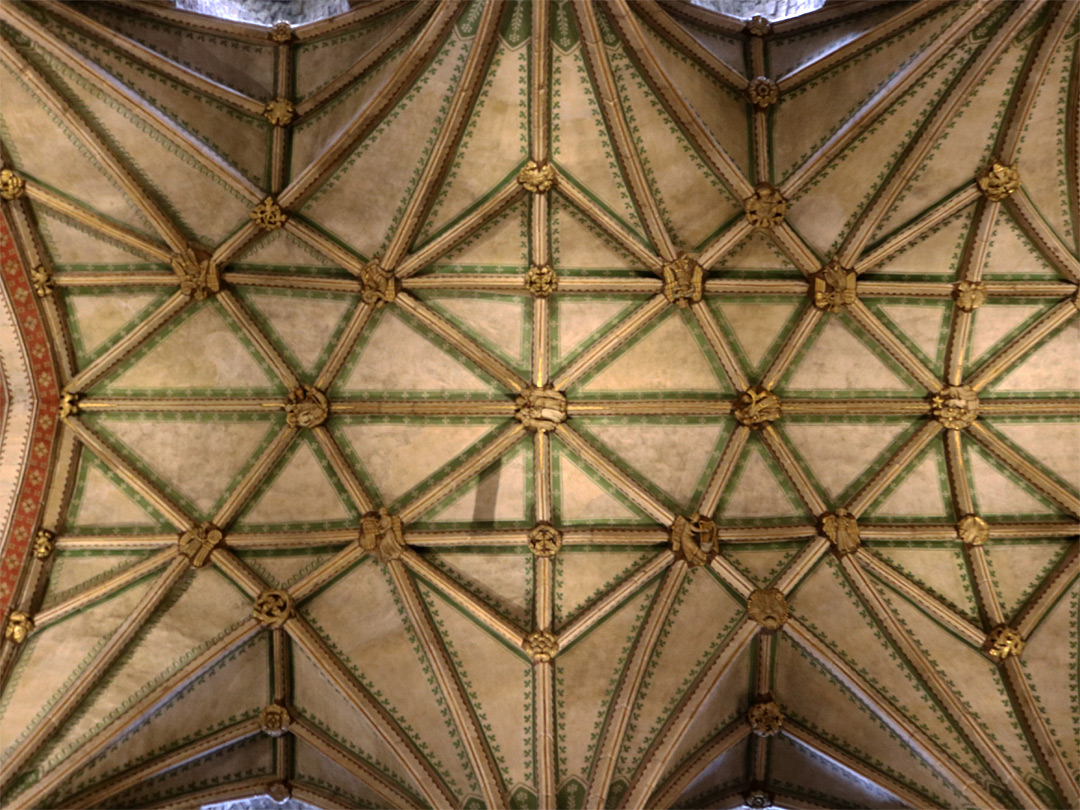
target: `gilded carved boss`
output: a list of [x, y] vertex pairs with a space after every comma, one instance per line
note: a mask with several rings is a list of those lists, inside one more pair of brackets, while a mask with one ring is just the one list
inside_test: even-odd
[[274, 199], [268, 196], [250, 212], [250, 217], [256, 226], [267, 231], [274, 230], [282, 227], [288, 218]]
[[287, 591], [276, 589], [269, 589], [261, 593], [255, 600], [252, 613], [253, 617], [268, 628], [280, 628], [294, 613], [293, 599]]
[[390, 514], [386, 507], [382, 507], [378, 512], [369, 512], [361, 518], [359, 538], [359, 546], [366, 551], [375, 550], [383, 563], [399, 559], [405, 546], [402, 521], [398, 516]]
[[854, 271], [841, 265], [835, 261], [831, 261], [820, 271], [811, 276], [810, 293], [814, 304], [817, 308], [837, 313], [857, 300], [857, 277]]
[[362, 285], [361, 297], [364, 303], [376, 306], [395, 301], [397, 292], [397, 279], [391, 274], [386, 272], [381, 266], [379, 259], [376, 258], [360, 266], [358, 274]]
[[986, 288], [984, 282], [964, 280], [955, 284], [952, 295], [958, 308], [966, 312], [972, 312], [984, 303], [987, 297]]
[[264, 117], [274, 126], [286, 126], [295, 118], [295, 108], [292, 102], [285, 98], [279, 97], [272, 100], [265, 105], [263, 112]]
[[783, 723], [783, 716], [781, 707], [769, 696], [764, 696], [751, 705], [747, 712], [747, 719], [753, 733], [764, 737], [773, 736], [779, 732]]
[[696, 303], [702, 300], [704, 289], [704, 270], [694, 258], [681, 253], [678, 258], [668, 263], [663, 266], [663, 292], [668, 301], [683, 309], [687, 308], [692, 303]]
[[515, 418], [527, 428], [539, 432], [553, 431], [557, 425], [565, 421], [567, 417], [566, 398], [562, 393], [550, 387], [537, 387], [524, 390], [516, 398]]
[[179, 551], [190, 560], [191, 565], [197, 568], [202, 567], [208, 562], [213, 551], [223, 540], [223, 533], [218, 527], [209, 522], [204, 522], [200, 525], [189, 528], [179, 536], [178, 541]]
[[839, 508], [834, 512], [823, 515], [821, 519], [822, 531], [829, 540], [838, 556], [843, 556], [855, 552], [859, 547], [861, 543], [857, 520], [846, 508]]
[[750, 102], [761, 109], [765, 109], [778, 102], [779, 96], [779, 88], [776, 82], [765, 77], [759, 76], [751, 80], [746, 88], [746, 92]]
[[929, 400], [931, 408], [931, 415], [941, 423], [946, 429], [959, 430], [969, 427], [977, 419], [979, 412], [979, 402], [977, 394], [969, 386], [948, 386], [930, 395]]
[[555, 184], [556, 178], [554, 167], [546, 162], [538, 162], [529, 160], [517, 176], [517, 182], [531, 193], [542, 193], [547, 191]]
[[1004, 164], [995, 160], [980, 173], [977, 179], [977, 185], [985, 197], [992, 201], [1001, 201], [1019, 189], [1021, 183], [1018, 168], [1018, 163]]
[[299, 428], [314, 428], [326, 421], [329, 413], [329, 405], [326, 395], [316, 388], [304, 384], [290, 392], [284, 405], [287, 423], [290, 427]]
[[977, 515], [966, 515], [957, 523], [956, 527], [958, 538], [965, 544], [971, 546], [982, 546], [988, 541], [990, 534], [990, 528], [986, 521]]
[[216, 266], [209, 254], [196, 250], [189, 246], [183, 252], [174, 254], [171, 259], [171, 267], [180, 279], [181, 285], [181, 292], [197, 300], [204, 300], [211, 294], [220, 291], [220, 277]]
[[688, 565], [692, 567], [708, 564], [717, 553], [719, 544], [718, 529], [714, 521], [695, 512], [689, 518], [677, 516], [672, 525], [670, 533], [672, 550], [676, 555], [685, 559]]
[[25, 191], [25, 184], [23, 179], [13, 171], [9, 169], [2, 169], [0, 172], [0, 198], [7, 200], [13, 200], [22, 196]]
[[291, 720], [290, 714], [287, 708], [279, 704], [268, 704], [262, 711], [259, 719], [262, 732], [271, 737], [281, 737], [288, 731]]
[[12, 611], [8, 617], [8, 621], [5, 627], [4, 633], [4, 637], [10, 640], [16, 644], [21, 644], [33, 630], [34, 624], [33, 620], [28, 613], [21, 611]]
[[775, 588], [753, 590], [748, 598], [747, 609], [749, 616], [760, 626], [767, 630], [778, 630], [789, 618], [789, 609], [785, 598], [782, 592]]
[[738, 422], [747, 427], [758, 429], [780, 418], [782, 412], [779, 398], [773, 393], [761, 387], [757, 386], [742, 393], [733, 405], [733, 414]]
[[536, 557], [550, 558], [556, 555], [562, 547], [562, 535], [550, 522], [539, 522], [528, 534], [529, 548]]
[[1011, 657], [1019, 657], [1025, 646], [1025, 641], [1017, 630], [1005, 624], [1001, 624], [991, 630], [987, 635], [983, 648], [986, 653], [997, 661], [1002, 662]]
[[55, 535], [51, 531], [44, 529], [40, 529], [36, 534], [33, 545], [33, 556], [41, 561], [51, 556], [55, 548]]
[[534, 297], [545, 298], [558, 288], [558, 278], [553, 268], [547, 265], [530, 267], [524, 278], [524, 285]]
[[559, 645], [556, 636], [546, 629], [528, 634], [522, 643], [522, 647], [534, 662], [541, 663], [550, 661], [557, 653]]
[[781, 194], [779, 189], [768, 183], [759, 183], [754, 190], [754, 194], [744, 200], [744, 208], [747, 219], [754, 228], [767, 230], [779, 226], [783, 222], [787, 208], [787, 201]]

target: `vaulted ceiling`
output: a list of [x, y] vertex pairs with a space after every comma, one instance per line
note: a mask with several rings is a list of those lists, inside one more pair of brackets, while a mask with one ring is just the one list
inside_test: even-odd
[[7, 2], [0, 6], [3, 312], [2, 515], [1, 790], [6, 807], [187, 807], [260, 795], [335, 807], [1067, 807], [1079, 802], [1080, 351], [1077, 140], [1080, 135], [1079, 4], [1060, 2], [840, 2], [791, 21], [745, 23], [681, 2], [568, 0], [440, 3], [370, 0], [335, 18], [289, 29], [225, 22], [147, 2]]

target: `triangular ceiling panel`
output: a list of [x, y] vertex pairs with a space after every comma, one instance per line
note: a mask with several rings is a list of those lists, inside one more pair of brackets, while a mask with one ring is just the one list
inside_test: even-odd
[[971, 366], [975, 368], [1002, 349], [1033, 324], [1049, 307], [1045, 304], [1022, 303], [1017, 301], [1009, 303], [996, 303], [991, 301], [976, 310], [973, 315], [969, 341], [969, 354]]
[[598, 96], [593, 86], [585, 63], [584, 46], [579, 43], [569, 54], [558, 48], [552, 49], [552, 127], [559, 132], [559, 138], [552, 143], [552, 157], [568, 180], [581, 185], [605, 208], [644, 240], [645, 234], [625, 181], [614, 157], [612, 139], [605, 126]]
[[237, 521], [237, 530], [268, 530], [288, 528], [302, 531], [355, 525], [358, 515], [320, 446], [310, 436], [300, 436], [283, 455], [275, 470], [271, 471], [263, 480]]
[[[239, 252], [230, 264], [234, 268], [279, 270], [314, 267], [321, 268], [321, 272], [332, 272], [333, 263], [313, 247], [285, 230], [281, 229], [260, 236]], [[336, 269], [339, 274], [348, 275], [343, 269]]]
[[726, 520], [758, 520], [770, 518], [787, 518], [805, 515], [806, 509], [793, 491], [786, 475], [764, 447], [755, 440], [750, 439], [722, 492], [717, 513]]
[[[404, 210], [427, 161], [460, 76], [468, 45], [451, 36], [440, 50], [421, 80], [354, 150], [343, 164], [300, 209], [304, 216], [318, 220], [326, 230], [364, 256], [374, 256], [384, 249]], [[419, 132], [430, 133], [422, 139], [414, 136]]]
[[807, 396], [826, 396], [833, 391], [868, 392], [911, 393], [915, 390], [924, 393], [875, 343], [858, 328], [834, 316], [825, 316], [819, 325], [814, 336], [805, 344], [801, 358], [795, 359], [777, 393]]
[[1044, 517], [1059, 514], [1059, 508], [1021, 479], [1010, 476], [999, 461], [981, 448], [969, 443], [966, 456], [975, 505], [979, 514], [989, 518]]
[[724, 544], [721, 548], [721, 554], [754, 583], [762, 588], [768, 587], [800, 549], [800, 544], [744, 543], [731, 543]]
[[577, 549], [570, 547], [560, 552], [556, 559], [554, 610], [556, 623], [562, 625], [583, 611], [612, 588], [618, 586], [636, 573], [645, 565], [656, 559], [656, 549], [640, 549], [630, 548], [598, 554], [595, 550]]
[[[673, 309], [651, 326], [628, 341], [627, 347], [612, 360], [587, 376], [577, 387], [583, 394], [598, 395], [631, 391], [657, 392], [664, 391], [705, 392], [712, 393], [728, 389], [709, 354], [705, 343], [691, 317]], [[679, 356], [679, 364], [670, 363], [671, 356]]]
[[844, 422], [812, 422], [800, 420], [786, 422], [784, 432], [812, 475], [819, 481], [830, 499], [840, 505], [867, 478], [887, 461], [890, 451], [895, 451], [913, 426], [908, 420], [878, 421], [852, 424]]
[[1061, 280], [1061, 275], [1057, 270], [1023, 231], [1007, 208], [1003, 205], [998, 212], [987, 248], [983, 271], [989, 281], [1011, 279], [1034, 279]]
[[560, 523], [584, 525], [611, 524], [654, 524], [654, 520], [614, 487], [585, 461], [572, 455], [560, 445], [553, 454], [553, 482], [555, 506], [554, 511]]
[[533, 557], [523, 549], [494, 548], [469, 551], [450, 551], [426, 550], [421, 553], [425, 559], [471, 593], [478, 597], [496, 611], [521, 626], [531, 625], [533, 616]]
[[305, 379], [313, 381], [336, 343], [357, 302], [355, 297], [322, 292], [312, 292], [305, 296], [292, 291], [262, 290], [251, 288], [240, 294], [256, 321], [291, 367], [304, 375]]
[[[201, 420], [184, 413], [189, 418], [148, 420], [123, 414], [97, 416], [91, 424], [128, 449], [134, 462], [159, 483], [165, 493], [190, 506], [204, 520], [209, 520], [242, 475], [273, 436], [278, 424], [273, 418], [260, 415], [244, 420]], [[177, 443], [169, 442], [166, 437], [178, 439]]]
[[[488, 393], [492, 388], [485, 375], [470, 363], [457, 358], [435, 339], [392, 311], [384, 310], [368, 328], [365, 335], [355, 348], [336, 384], [337, 391], [342, 395], [357, 394], [370, 396], [398, 392], [437, 391], [444, 395]], [[409, 357], [409, 363], [403, 363], [401, 357]]]
[[114, 551], [103, 550], [87, 551], [74, 550], [57, 552], [49, 578], [48, 585], [41, 604], [44, 609], [61, 603], [91, 588], [95, 585], [145, 560], [152, 551], [123, 549]]
[[[855, 222], [898, 161], [903, 150], [895, 148], [895, 144], [906, 144], [930, 114], [955, 76], [962, 68], [969, 53], [967, 44], [958, 44], [939, 62], [933, 80], [917, 84], [889, 108], [881, 117], [878, 124], [852, 143], [791, 202], [788, 213], [791, 223], [818, 253], [829, 256], [837, 250], [841, 237]], [[779, 105], [776, 122], [789, 131], [813, 131], [814, 127], [805, 127], [802, 123], [807, 117], [805, 102], [801, 105]], [[796, 101], [805, 100], [812, 104], [826, 103], [819, 93], [794, 96]], [[803, 153], [792, 151], [787, 159], [797, 158]], [[955, 7], [949, 7], [942, 15], [955, 14]], [[860, 183], [852, 183], [851, 177], [859, 177]], [[778, 157], [778, 165], [785, 166], [783, 158]], [[805, 146], [817, 148], [812, 141]], [[874, 50], [884, 52], [889, 49], [880, 48]], [[779, 176], [788, 174], [786, 168]]]
[[[432, 475], [459, 457], [503, 423], [458, 420], [448, 423], [440, 418], [422, 421], [368, 421], [346, 422], [335, 431], [344, 439], [344, 444], [351, 449], [363, 473], [371, 482], [384, 503], [390, 504], [413, 490]], [[408, 465], [401, 464], [401, 458], [416, 456], [416, 462]]]
[[890, 519], [935, 519], [947, 522], [953, 515], [943, 451], [939, 442], [928, 446], [883, 492], [866, 510], [867, 517]]
[[802, 274], [782, 251], [772, 237], [768, 233], [755, 229], [746, 237], [726, 251], [710, 269], [715, 273], [738, 275], [746, 274], [755, 275], [767, 271], [771, 277], [802, 279]]
[[661, 630], [632, 710], [630, 723], [620, 749], [616, 775], [628, 779], [632, 774], [632, 763], [639, 746], [648, 746], [680, 697], [711, 656], [721, 645], [738, 620], [745, 616], [744, 608], [714, 577], [708, 568], [696, 568], [687, 573]]
[[1080, 319], [1073, 318], [1044, 343], [1019, 361], [1015, 369], [1007, 372], [988, 388], [996, 393], [1011, 394], [1022, 392], [1059, 392], [1065, 394], [1075, 394], [1080, 391]]
[[114, 532], [120, 533], [159, 528], [171, 531], [173, 527], [150, 503], [95, 457], [91, 451], [83, 447], [83, 454], [75, 490], [69, 512], [69, 525], [73, 534]]
[[440, 633], [480, 724], [486, 731], [487, 740], [508, 791], [513, 794], [520, 788], [535, 792], [535, 774], [532, 766], [534, 742], [530, 728], [521, 722], [531, 709], [534, 675], [530, 662], [490, 634], [484, 627], [436, 592], [421, 588], [429, 612]]
[[[471, 769], [453, 724], [449, 719], [444, 697], [435, 680], [429, 676], [430, 667], [416, 633], [396, 595], [395, 586], [382, 565], [376, 562], [368, 562], [357, 567], [310, 601], [303, 611], [305, 615], [333, 646], [339, 658], [417, 742], [424, 741], [432, 765], [454, 792], [462, 798], [476, 789]], [[353, 604], [399, 605], [398, 609], [366, 613], [365, 620], [341, 625], [334, 619], [343, 601]], [[399, 664], [404, 660], [415, 660], [415, 665], [404, 670]]]
[[520, 80], [528, 71], [528, 51], [524, 47], [513, 51], [500, 44], [495, 49], [485, 81], [472, 111], [471, 117], [442, 186], [436, 196], [428, 218], [418, 235], [420, 241], [439, 231], [478, 199], [484, 197], [513, 174], [528, 157], [528, 101], [527, 86]]
[[64, 297], [77, 358], [82, 366], [86, 366], [94, 359], [113, 345], [165, 301], [169, 293], [158, 290], [113, 288], [106, 287], [84, 292], [77, 289], [67, 292]]
[[648, 481], [682, 511], [692, 512], [730, 432], [730, 424], [665, 421], [617, 423], [601, 418], [582, 418], [576, 422], [584, 434], [596, 440], [596, 444], [635, 473], [636, 479]]
[[933, 596], [941, 600], [974, 623], [979, 621], [979, 612], [963, 551], [953, 546], [927, 541], [923, 543], [898, 544], [878, 542], [868, 543], [873, 553]]
[[288, 549], [277, 551], [252, 550], [233, 548], [232, 552], [271, 588], [288, 589], [306, 576], [314, 571], [342, 550], [342, 546], [324, 546], [314, 551], [296, 551]]
[[646, 273], [640, 260], [629, 253], [624, 245], [617, 242], [583, 214], [560, 196], [555, 196], [552, 201], [550, 215], [551, 247], [554, 267], [557, 272], [577, 273], [583, 270], [635, 270]]
[[1012, 616], [1060, 562], [1075, 541], [1050, 539], [1042, 541], [1033, 540], [1023, 541], [996, 541], [985, 550], [994, 590], [1006, 616]]
[[[587, 779], [594, 760], [598, 736], [614, 695], [612, 690], [627, 661], [632, 641], [637, 635], [657, 586], [653, 585], [644, 589], [621, 606], [605, 621], [597, 626], [556, 658], [555, 667], [558, 682], [562, 684], [556, 711], [558, 771], [564, 780], [568, 777], [579, 779], [581, 785]], [[584, 800], [584, 791], [580, 790], [580, 800]]]
[[644, 296], [605, 296], [583, 296], [565, 297], [556, 299], [552, 308], [552, 352], [554, 361], [564, 363], [593, 344], [634, 309], [646, 300]]
[[954, 308], [953, 302], [904, 300], [892, 303], [878, 299], [867, 304], [882, 316], [882, 320], [891, 326], [890, 331], [899, 337], [904, 344], [913, 349], [926, 365], [933, 370], [941, 369], [948, 333], [949, 316]]
[[350, 82], [329, 98], [325, 98], [293, 126], [293, 147], [290, 159], [291, 176], [297, 176], [333, 143], [339, 133], [355, 115], [357, 111], [367, 106], [384, 89], [397, 70], [401, 68], [415, 37], [414, 36], [394, 49], [369, 70]]
[[[68, 216], [55, 211], [40, 203], [30, 203], [35, 215], [42, 240], [55, 268], [74, 271], [85, 271], [168, 270], [159, 258], [143, 252], [134, 246], [121, 242]], [[144, 292], [135, 287], [134, 293]]]
[[532, 481], [532, 447], [519, 443], [516, 447], [490, 464], [477, 475], [466, 481], [452, 494], [419, 518], [418, 523], [449, 528], [473, 525], [477, 527], [522, 526], [529, 518], [533, 496]]
[[709, 305], [718, 321], [734, 339], [730, 341], [745, 369], [756, 376], [763, 372], [767, 363], [781, 346], [789, 328], [802, 313], [802, 299], [771, 297], [766, 299], [713, 297], [709, 299]]
[[532, 308], [528, 299], [520, 295], [504, 295], [468, 293], [422, 294], [421, 299], [480, 345], [520, 372], [527, 375], [531, 357]]
[[939, 224], [923, 233], [916, 239], [908, 242], [885, 259], [866, 270], [865, 276], [869, 281], [879, 275], [890, 276], [928, 276], [938, 278], [945, 276], [951, 277], [956, 274], [971, 225], [975, 207], [972, 203]]
[[214, 302], [204, 302], [190, 307], [175, 318], [144, 347], [120, 364], [95, 388], [109, 395], [190, 395], [209, 394], [223, 396], [284, 395], [284, 388], [264, 361], [257, 355], [244, 335]]
[[475, 229], [463, 242], [432, 262], [426, 271], [430, 273], [477, 272], [492, 271], [502, 273], [524, 273], [529, 264], [529, 207], [527, 201], [522, 201], [510, 206]]
[[992, 421], [993, 428], [1015, 446], [1047, 469], [1073, 490], [1080, 488], [1080, 433], [1076, 419], [1061, 419], [1063, 420], [1029, 421], [1018, 422], [997, 420]]

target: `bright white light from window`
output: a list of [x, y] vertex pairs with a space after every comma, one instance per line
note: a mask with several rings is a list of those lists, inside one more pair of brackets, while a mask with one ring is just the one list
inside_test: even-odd
[[176, 0], [177, 8], [230, 20], [270, 25], [279, 20], [284, 20], [295, 25], [311, 22], [333, 16], [349, 10], [350, 6], [348, 0]]
[[688, 0], [694, 5], [741, 19], [748, 19], [759, 15], [773, 22], [809, 13], [823, 7], [827, 0]]

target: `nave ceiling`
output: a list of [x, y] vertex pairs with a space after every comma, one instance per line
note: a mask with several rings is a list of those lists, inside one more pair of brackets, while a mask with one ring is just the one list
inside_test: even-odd
[[6, 807], [186, 807], [263, 795], [325, 807], [1025, 807], [1077, 806], [1080, 732], [1077, 657], [1080, 452], [1078, 3], [1041, 2], [837, 3], [790, 21], [745, 23], [683, 2], [368, 1], [335, 18], [295, 27], [232, 23], [138, 1], [5, 3], [0, 8], [4, 408], [5, 541], [0, 568], [5, 639], [0, 656], [0, 789]]

